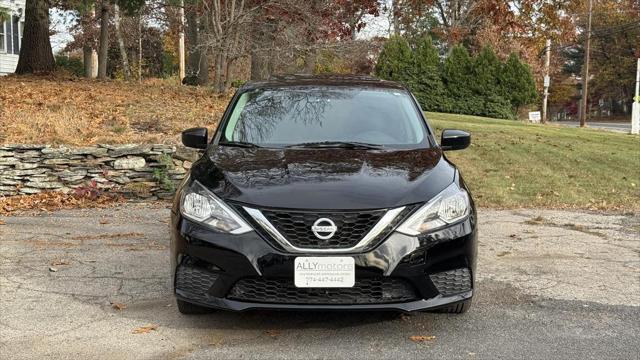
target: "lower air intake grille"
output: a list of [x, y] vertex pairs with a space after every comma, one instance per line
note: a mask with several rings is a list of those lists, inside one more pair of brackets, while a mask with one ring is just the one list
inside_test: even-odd
[[458, 269], [452, 270], [429, 275], [431, 280], [438, 290], [443, 296], [448, 296], [457, 294], [471, 290], [471, 278], [469, 269], [465, 268]]
[[203, 300], [207, 299], [207, 293], [217, 279], [218, 275], [191, 265], [180, 265], [176, 273], [176, 290], [187, 293], [188, 298], [196, 300]]
[[418, 296], [411, 284], [401, 279], [377, 277], [357, 279], [353, 288], [296, 288], [292, 279], [281, 279], [248, 278], [239, 280], [227, 296], [231, 299], [252, 302], [290, 304], [325, 304], [329, 305], [344, 304], [373, 304], [403, 302], [417, 300]]

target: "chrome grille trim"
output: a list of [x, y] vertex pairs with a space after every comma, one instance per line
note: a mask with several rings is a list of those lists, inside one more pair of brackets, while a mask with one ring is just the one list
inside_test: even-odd
[[322, 249], [312, 248], [303, 248], [297, 247], [290, 243], [267, 219], [260, 210], [247, 207], [242, 208], [276, 241], [287, 251], [294, 253], [336, 253], [350, 253], [357, 252], [365, 248], [388, 226], [393, 222], [396, 218], [406, 207], [405, 206], [389, 210], [385, 214], [376, 224], [355, 246], [348, 248], [331, 249], [331, 248]]

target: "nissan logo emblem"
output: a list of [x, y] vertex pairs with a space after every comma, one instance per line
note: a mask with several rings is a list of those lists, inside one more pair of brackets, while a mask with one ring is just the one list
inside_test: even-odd
[[316, 220], [311, 228], [312, 231], [317, 238], [323, 240], [327, 240], [333, 237], [337, 231], [337, 227], [333, 221], [327, 218], [320, 218]]

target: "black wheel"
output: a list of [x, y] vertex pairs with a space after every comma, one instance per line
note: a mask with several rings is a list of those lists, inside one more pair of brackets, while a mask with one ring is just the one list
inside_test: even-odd
[[178, 309], [181, 314], [191, 315], [192, 314], [205, 314], [213, 312], [213, 309], [197, 305], [178, 299], [177, 300], [177, 305]]
[[470, 299], [457, 303], [453, 304], [443, 308], [437, 309], [436, 308], [435, 312], [442, 313], [461, 314], [467, 312], [471, 306], [472, 300]]

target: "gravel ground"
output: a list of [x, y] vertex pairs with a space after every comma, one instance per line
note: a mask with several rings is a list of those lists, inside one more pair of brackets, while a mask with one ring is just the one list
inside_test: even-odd
[[[640, 222], [639, 216], [539, 210], [480, 210], [480, 238], [477, 293], [471, 312], [463, 315], [433, 314], [280, 312], [215, 313], [202, 316], [183, 316], [178, 313], [168, 284], [168, 210], [163, 204], [127, 204], [112, 209], [59, 211], [51, 213], [3, 218], [6, 224], [0, 226], [0, 359], [38, 358], [265, 358], [404, 358], [509, 359], [517, 358], [638, 359], [640, 348]], [[411, 336], [425, 336], [424, 341], [411, 341]]]

